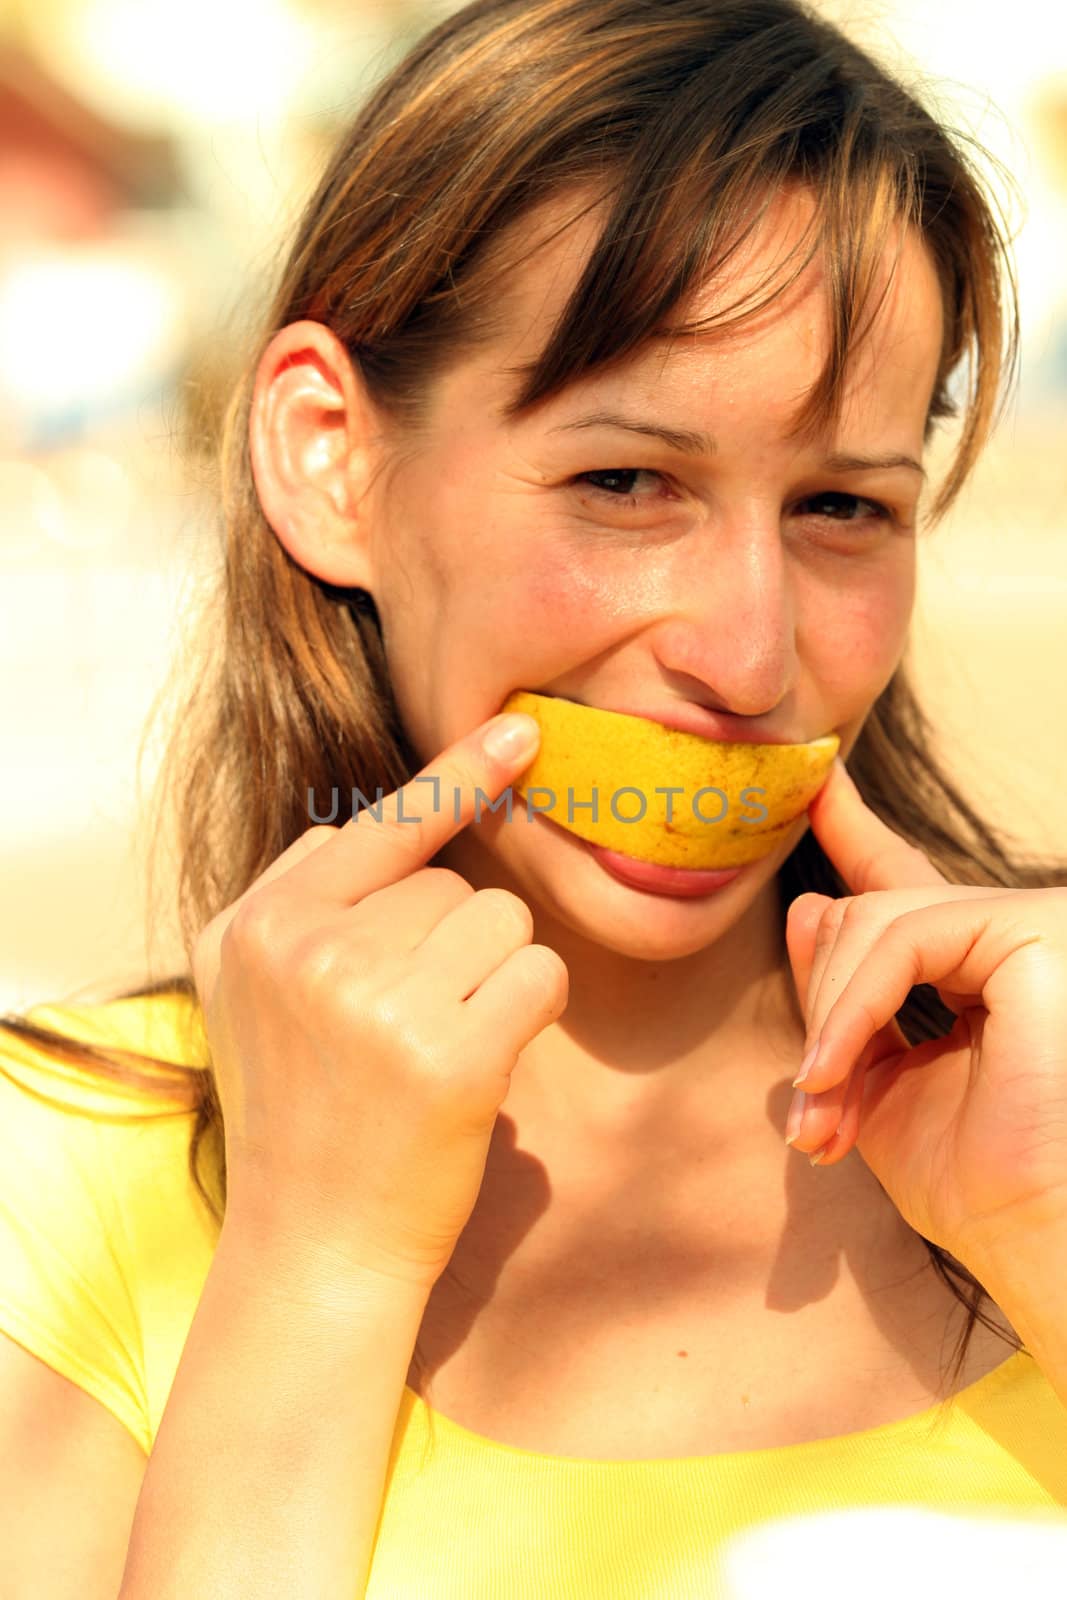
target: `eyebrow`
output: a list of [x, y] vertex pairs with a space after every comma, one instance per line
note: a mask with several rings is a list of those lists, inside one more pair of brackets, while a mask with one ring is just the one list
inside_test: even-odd
[[[600, 410], [552, 427], [549, 432], [567, 431], [592, 427], [610, 427], [657, 438], [683, 454], [712, 456], [718, 451], [715, 442], [706, 432], [670, 427], [604, 410]], [[927, 475], [921, 464], [908, 454], [894, 452], [871, 455], [861, 455], [839, 452], [825, 458], [823, 465], [826, 470], [842, 472], [907, 468], [918, 472], [924, 480]]]

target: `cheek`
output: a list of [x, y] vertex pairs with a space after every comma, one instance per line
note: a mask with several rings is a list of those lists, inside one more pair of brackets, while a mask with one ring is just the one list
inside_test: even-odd
[[546, 658], [559, 662], [561, 645], [570, 654], [579, 645], [583, 656], [616, 638], [619, 627], [640, 607], [640, 598], [620, 579], [619, 570], [606, 564], [593, 565], [579, 561], [563, 542], [552, 544], [531, 538], [525, 546], [517, 545], [518, 559], [484, 569], [478, 584], [479, 625], [499, 635], [502, 646], [511, 654], [521, 649], [524, 659], [541, 648]]
[[390, 662], [398, 703], [411, 711], [411, 727], [424, 734], [433, 707], [440, 722], [456, 720], [456, 736], [468, 722], [491, 714], [495, 694], [514, 687], [538, 687], [615, 640], [626, 609], [619, 603], [618, 580], [605, 573], [594, 578], [566, 553], [512, 531], [507, 538], [472, 546], [466, 561], [439, 562], [434, 574], [423, 568], [417, 607], [409, 599], [402, 612], [403, 635]]
[[912, 587], [887, 583], [838, 599], [834, 606], [824, 606], [810, 637], [807, 655], [809, 670], [825, 694], [836, 698], [842, 708], [866, 706], [882, 692], [898, 665], [906, 645], [912, 606]]
[[573, 633], [579, 627], [586, 636], [596, 637], [632, 608], [632, 597], [628, 599], [620, 582], [619, 573], [582, 565], [565, 547], [542, 552], [536, 564], [525, 573], [523, 586], [526, 602], [553, 634]]

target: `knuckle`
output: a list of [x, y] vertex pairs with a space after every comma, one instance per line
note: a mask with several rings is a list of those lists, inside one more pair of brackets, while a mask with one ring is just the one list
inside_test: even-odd
[[837, 918], [836, 924], [838, 928], [852, 928], [863, 921], [865, 917], [865, 911], [860, 897], [843, 902], [843, 908]]
[[808, 891], [795, 897], [789, 904], [786, 914], [787, 925], [791, 928], [808, 925], [809, 929], [817, 928], [824, 917], [828, 908], [827, 902], [817, 906], [816, 902], [821, 898], [815, 891]]
[[[443, 1072], [447, 1077], [449, 1056], [448, 1040], [440, 1025], [440, 1021], [428, 1012], [424, 993], [410, 980], [401, 975], [394, 980], [361, 986], [358, 994], [361, 1028], [374, 1047], [405, 1063], [417, 1076], [433, 1079]], [[349, 996], [356, 998], [350, 985]]]
[[[389, 846], [403, 863], [410, 863], [407, 871], [414, 871], [421, 865], [426, 855], [427, 830], [425, 820], [420, 816], [397, 818], [385, 824], [385, 835]], [[373, 818], [365, 815], [356, 819], [355, 826], [377, 826]]]
[[336, 837], [339, 830], [336, 826], [323, 823], [309, 826], [300, 836], [301, 844], [310, 849], [316, 848]]
[[380, 986], [368, 990], [364, 1003], [367, 1025], [384, 1034], [394, 1034], [402, 1027], [407, 1028], [410, 1024], [410, 1016], [396, 988]]
[[524, 952], [535, 980], [543, 982], [546, 987], [565, 996], [569, 991], [569, 972], [566, 964], [556, 951], [547, 945], [533, 944]]
[[820, 923], [819, 935], [822, 940], [829, 941], [835, 938], [850, 915], [854, 915], [853, 908], [859, 903], [853, 899], [838, 898], [833, 901], [826, 911]]
[[457, 899], [465, 899], [473, 897], [476, 892], [468, 880], [455, 870], [445, 867], [426, 867], [420, 876], [429, 877], [436, 884], [451, 890]]
[[808, 897], [805, 895], [797, 895], [789, 904], [787, 908], [786, 915], [787, 923], [792, 919], [800, 918], [803, 919], [803, 915], [807, 908], [803, 905], [803, 901]]
[[351, 953], [343, 944], [335, 930], [320, 927], [304, 933], [291, 945], [286, 960], [286, 978], [308, 999], [328, 992], [335, 997], [346, 994], [354, 973]]
[[477, 892], [476, 898], [489, 914], [505, 931], [515, 931], [528, 939], [533, 933], [533, 916], [526, 902], [509, 890], [494, 886]]
[[277, 955], [282, 929], [282, 921], [277, 897], [262, 890], [245, 899], [226, 925], [220, 944], [220, 954], [240, 951], [242, 958], [263, 959]]
[[861, 997], [856, 1002], [857, 1009], [860, 1015], [865, 1021], [870, 1034], [873, 1035], [882, 1025], [879, 1015], [879, 1009], [871, 999]]

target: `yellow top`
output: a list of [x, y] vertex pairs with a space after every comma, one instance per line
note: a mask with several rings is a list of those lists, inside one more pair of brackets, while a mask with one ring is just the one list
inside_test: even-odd
[[[1035, 1539], [1055, 1540], [1058, 1583], [1067, 1563], [1067, 1413], [1031, 1357], [1006, 1348], [1006, 1360], [943, 1407], [857, 1433], [784, 1447], [679, 1459], [608, 1461], [550, 1456], [493, 1442], [451, 1422], [406, 1387], [399, 1408], [367, 1600], [705, 1600], [751, 1600], [815, 1581], [809, 1561], [818, 1563], [820, 1594], [847, 1592], [826, 1587], [828, 1570], [840, 1571], [852, 1536], [858, 1561], [884, 1575], [894, 1559], [915, 1560], [914, 1526], [957, 1528], [956, 1517], [970, 1518], [968, 1540], [953, 1537], [947, 1574], [975, 1594], [960, 1551], [978, 1549], [992, 1519], [1025, 1520], [1031, 1556]], [[217, 1224], [190, 1180], [187, 1155], [193, 1114], [112, 1086], [0, 1030], [0, 1329], [96, 1398], [150, 1451], [217, 1238]], [[188, 998], [170, 995], [77, 1006], [37, 1005], [28, 1017], [78, 1038], [151, 1052], [166, 1060], [193, 1060], [178, 1024], [197, 1015]], [[905, 1508], [909, 1533], [873, 1532], [856, 1508]], [[805, 1523], [842, 1510], [852, 1512], [844, 1533], [836, 1516], [832, 1541], [823, 1532], [803, 1562]], [[1057, 1594], [1030, 1576], [1028, 1595]]]

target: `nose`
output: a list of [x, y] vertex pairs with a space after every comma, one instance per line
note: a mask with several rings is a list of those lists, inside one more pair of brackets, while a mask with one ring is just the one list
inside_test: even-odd
[[796, 683], [798, 665], [794, 587], [776, 515], [762, 511], [726, 527], [721, 521], [702, 538], [680, 541], [670, 588], [672, 603], [653, 632], [653, 649], [666, 673], [680, 675], [677, 690], [713, 709], [751, 716], [766, 714], [780, 704]]

